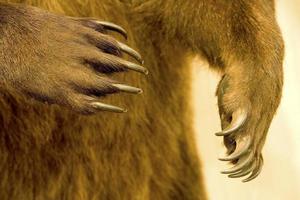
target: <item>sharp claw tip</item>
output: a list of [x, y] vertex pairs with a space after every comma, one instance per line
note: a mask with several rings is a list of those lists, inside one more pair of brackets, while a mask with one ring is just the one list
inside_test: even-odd
[[127, 42], [128, 38], [127, 32], [119, 32], [124, 38]]
[[134, 87], [121, 84], [113, 84], [113, 86], [117, 88], [117, 89], [121, 91], [135, 94], [139, 94], [143, 92], [143, 90], [139, 88]]
[[140, 58], [136, 57], [136, 59], [143, 67], [144, 63], [144, 60], [143, 60]]
[[122, 109], [114, 111], [116, 113], [127, 113], [129, 111], [126, 109]]
[[218, 158], [219, 161], [229, 161], [225, 158]]
[[127, 112], [127, 110], [116, 106], [111, 105], [98, 102], [95, 102], [91, 104], [94, 108], [99, 110], [113, 112], [118, 113], [122, 113]]
[[229, 157], [219, 157], [218, 160], [221, 161], [230, 161], [233, 160]]
[[119, 33], [127, 40], [128, 37], [127, 32], [125, 29], [120, 26], [113, 23], [108, 22], [104, 21], [95, 20], [96, 23], [100, 24], [105, 27], [113, 31], [115, 31]]
[[214, 134], [217, 136], [224, 136], [223, 132], [218, 132]]
[[243, 182], [241, 183], [247, 183], [251, 181], [246, 179], [241, 181]]
[[149, 73], [149, 72], [146, 68], [144, 71], [145, 76], [146, 75], [150, 74]]
[[227, 174], [226, 171], [220, 171], [221, 174]]
[[223, 161], [232, 161], [236, 160], [240, 158], [240, 155], [236, 155], [232, 156], [230, 154], [228, 157], [224, 157], [218, 158], [218, 160]]

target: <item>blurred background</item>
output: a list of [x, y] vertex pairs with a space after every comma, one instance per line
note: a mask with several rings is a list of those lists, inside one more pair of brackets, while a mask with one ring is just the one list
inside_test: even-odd
[[268, 199], [277, 200], [296, 200], [300, 199], [300, 98], [300, 0], [277, 0], [277, 17], [285, 40], [286, 52], [284, 68], [285, 74], [285, 79], [283, 97], [280, 107], [269, 131], [268, 138], [264, 150], [264, 165], [263, 170], [258, 178], [248, 183], [242, 183], [240, 179], [230, 179], [225, 175], [218, 173], [223, 169], [230, 167], [217, 159], [225, 150], [222, 144], [222, 139], [215, 136], [214, 133], [220, 130], [219, 120], [217, 106], [217, 100], [215, 96], [215, 90], [220, 77], [209, 70], [205, 63], [195, 59], [193, 63], [194, 77], [194, 99], [196, 107], [196, 126], [199, 150], [204, 166], [204, 173], [207, 185], [209, 199], [214, 200], [264, 200]]

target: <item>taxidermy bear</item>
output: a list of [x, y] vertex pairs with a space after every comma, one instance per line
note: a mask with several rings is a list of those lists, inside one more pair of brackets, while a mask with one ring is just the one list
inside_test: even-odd
[[281, 99], [282, 79], [283, 41], [276, 21], [273, 1], [245, 0], [226, 1], [222, 0], [29, 0], [7, 0], [0, 3], [0, 157], [0, 200], [47, 199], [107, 199], [111, 200], [158, 199], [206, 199], [200, 164], [194, 138], [191, 98], [191, 77], [188, 57], [198, 55], [207, 60], [212, 68], [218, 71], [222, 77], [217, 92], [222, 129], [217, 135], [223, 137], [228, 154], [220, 160], [232, 162], [234, 167], [222, 172], [232, 178], [248, 176], [243, 181], [248, 181], [259, 175], [263, 162], [261, 153], [269, 126]]

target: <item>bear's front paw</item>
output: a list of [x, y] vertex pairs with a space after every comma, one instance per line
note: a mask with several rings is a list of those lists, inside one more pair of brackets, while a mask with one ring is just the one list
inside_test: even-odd
[[[6, 24], [5, 30], [2, 36], [2, 45], [0, 49], [0, 61], [1, 65], [0, 78], [2, 82], [40, 101], [62, 105], [80, 113], [89, 114], [99, 111], [124, 112], [127, 110], [116, 106], [100, 103], [98, 97], [117, 92], [124, 92], [138, 94], [142, 92], [141, 88], [132, 87], [110, 78], [109, 74], [130, 71], [134, 71], [146, 74], [148, 73], [147, 69], [143, 67], [143, 61], [140, 54], [130, 47], [107, 34], [110, 31], [118, 32], [127, 38], [127, 33], [123, 28], [113, 23], [101, 21], [93, 19], [66, 17], [57, 15], [32, 7], [7, 4], [9, 13], [2, 17]], [[139, 64], [125, 60], [121, 57], [125, 53], [135, 59]]]

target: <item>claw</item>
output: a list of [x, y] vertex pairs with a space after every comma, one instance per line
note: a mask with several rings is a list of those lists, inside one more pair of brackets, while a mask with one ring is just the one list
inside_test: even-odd
[[247, 152], [252, 142], [251, 137], [250, 135], [246, 135], [245, 137], [240, 137], [236, 140], [236, 144], [237, 144], [236, 148], [234, 152], [228, 156], [223, 158], [219, 158], [219, 160], [224, 161], [232, 161], [237, 159], [243, 155]]
[[105, 29], [118, 32], [119, 33], [124, 36], [125, 39], [127, 39], [127, 34], [126, 30], [122, 28], [123, 27], [117, 25], [113, 23], [102, 21], [94, 21], [98, 24], [102, 25]]
[[91, 103], [91, 104], [95, 109], [103, 111], [108, 111], [110, 112], [123, 113], [128, 111], [124, 109], [119, 107], [106, 104], [98, 102], [93, 102], [95, 103]]
[[255, 168], [257, 161], [257, 159], [254, 160], [254, 161], [243, 169], [236, 173], [228, 175], [229, 178], [239, 178], [247, 175], [252, 172]]
[[237, 111], [232, 114], [232, 121], [230, 125], [224, 130], [215, 134], [217, 136], [225, 136], [230, 134], [239, 129], [245, 122], [247, 118], [247, 111], [243, 109], [238, 109]]
[[120, 42], [118, 42], [118, 44], [121, 50], [122, 51], [126, 53], [136, 59], [139, 63], [143, 64], [144, 62], [140, 54], [139, 53], [128, 46]]
[[240, 173], [228, 175], [229, 178], [238, 178], [248, 175], [250, 173], [252, 173], [250, 172], [254, 169], [250, 168], [248, 170], [239, 172]]
[[139, 94], [143, 92], [142, 89], [134, 87], [121, 84], [113, 84], [114, 88], [115, 87], [120, 91], [126, 92], [130, 93]]
[[263, 163], [263, 158], [264, 157], [260, 156], [259, 161], [258, 161], [256, 166], [255, 167], [255, 168], [252, 172], [252, 173], [248, 178], [243, 180], [244, 181], [241, 181], [245, 183], [250, 181], [256, 178], [260, 173], [262, 169]]
[[125, 68], [139, 72], [143, 73], [147, 75], [149, 73], [147, 69], [141, 66], [130, 62], [126, 62], [124, 65]]
[[224, 174], [231, 174], [237, 172], [238, 172], [244, 168], [246, 166], [253, 160], [254, 154], [252, 151], [249, 155], [250, 156], [245, 156], [240, 159], [239, 160], [237, 164], [233, 167], [227, 170], [222, 171], [221, 173]]

